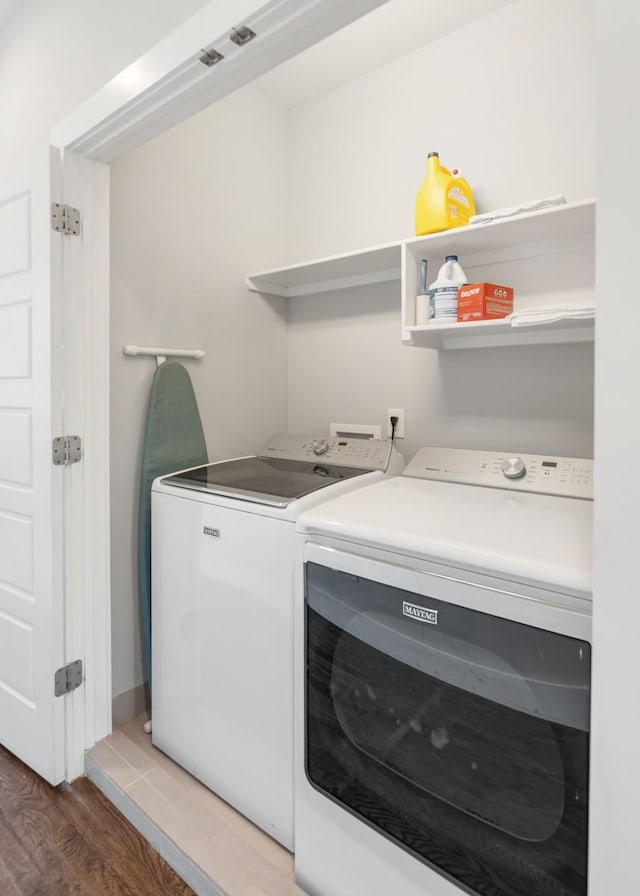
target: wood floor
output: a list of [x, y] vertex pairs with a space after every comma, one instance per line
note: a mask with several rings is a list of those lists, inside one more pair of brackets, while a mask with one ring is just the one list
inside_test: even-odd
[[12, 755], [0, 747], [0, 896], [196, 896], [87, 778], [52, 788]]

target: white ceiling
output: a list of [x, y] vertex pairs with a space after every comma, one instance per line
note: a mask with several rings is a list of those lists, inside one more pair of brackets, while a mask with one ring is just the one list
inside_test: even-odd
[[462, 27], [515, 0], [389, 0], [372, 12], [254, 81], [254, 85], [270, 97], [291, 109], [320, 95]]

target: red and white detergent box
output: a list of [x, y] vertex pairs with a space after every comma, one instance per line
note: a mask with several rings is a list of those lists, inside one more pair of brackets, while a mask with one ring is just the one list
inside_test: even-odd
[[458, 309], [457, 318], [458, 322], [465, 322], [504, 318], [513, 311], [513, 304], [514, 290], [509, 287], [483, 282], [463, 285], [458, 288]]

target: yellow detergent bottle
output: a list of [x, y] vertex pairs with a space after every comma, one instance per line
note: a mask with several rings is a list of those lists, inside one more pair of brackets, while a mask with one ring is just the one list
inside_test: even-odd
[[452, 172], [440, 165], [438, 152], [429, 152], [427, 160], [427, 168], [426, 175], [416, 198], [415, 215], [415, 235], [423, 235], [456, 227], [467, 225], [471, 216], [475, 214], [475, 205], [471, 188], [465, 179], [461, 177], [456, 169]]

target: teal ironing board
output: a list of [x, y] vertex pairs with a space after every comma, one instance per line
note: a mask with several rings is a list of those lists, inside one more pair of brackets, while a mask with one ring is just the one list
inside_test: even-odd
[[143, 446], [140, 483], [138, 526], [138, 584], [144, 681], [151, 689], [151, 486], [154, 478], [182, 469], [206, 464], [208, 460], [206, 444], [196, 398], [188, 372], [178, 361], [166, 361], [156, 368], [151, 388], [148, 406]]

